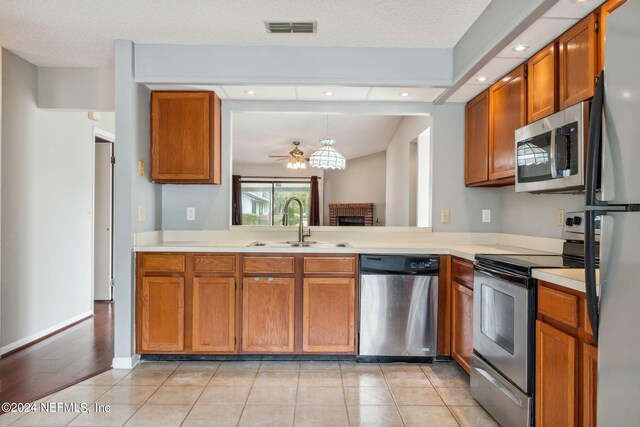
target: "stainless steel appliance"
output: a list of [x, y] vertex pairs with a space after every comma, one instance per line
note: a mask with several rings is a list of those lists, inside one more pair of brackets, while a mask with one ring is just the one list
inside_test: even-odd
[[585, 138], [588, 123], [589, 107], [590, 102], [582, 102], [517, 130], [515, 134], [516, 192], [574, 192], [584, 190]]
[[[590, 122], [586, 179], [585, 270], [589, 319], [598, 343], [598, 375], [597, 420], [599, 426], [626, 426], [637, 425], [640, 418], [640, 371], [637, 366], [640, 352], [640, 262], [638, 256], [640, 245], [640, 74], [640, 27], [638, 21], [640, 14], [640, 1], [627, 1], [607, 18], [604, 73], [600, 76], [596, 90]], [[595, 232], [597, 215], [602, 217], [600, 245], [600, 286], [599, 307], [596, 292], [595, 258], [597, 254]], [[599, 170], [601, 170], [601, 193], [599, 198], [596, 192]]]
[[471, 392], [484, 408], [501, 424], [507, 426], [533, 426], [534, 400], [535, 342], [535, 280], [530, 276], [533, 268], [584, 268], [583, 212], [569, 213], [563, 234], [566, 239], [562, 255], [477, 255], [474, 282], [474, 328], [473, 341], [474, 353], [471, 360]]
[[360, 260], [360, 278], [359, 359], [392, 357], [397, 358], [416, 357], [431, 358], [436, 356], [437, 344], [437, 312], [438, 290], [439, 258], [434, 256], [377, 255], [361, 255]]

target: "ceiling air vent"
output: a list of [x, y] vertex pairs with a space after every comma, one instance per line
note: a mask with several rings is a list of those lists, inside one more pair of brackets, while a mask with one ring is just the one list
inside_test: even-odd
[[268, 33], [316, 33], [317, 29], [317, 22], [264, 22]]

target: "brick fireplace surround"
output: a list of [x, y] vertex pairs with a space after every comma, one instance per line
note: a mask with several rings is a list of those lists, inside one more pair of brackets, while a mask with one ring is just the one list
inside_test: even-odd
[[329, 223], [330, 226], [337, 226], [339, 222], [338, 218], [343, 216], [346, 217], [364, 217], [364, 226], [373, 226], [374, 214], [374, 203], [333, 203], [328, 205], [330, 214]]

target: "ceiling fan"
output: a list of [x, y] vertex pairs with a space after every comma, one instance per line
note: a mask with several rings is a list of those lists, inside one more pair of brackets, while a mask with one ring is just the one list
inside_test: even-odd
[[294, 169], [306, 169], [306, 163], [309, 159], [309, 157], [304, 155], [303, 151], [299, 149], [300, 141], [293, 141], [294, 148], [286, 155], [269, 155], [268, 157], [277, 159], [278, 161], [288, 159], [287, 168]]

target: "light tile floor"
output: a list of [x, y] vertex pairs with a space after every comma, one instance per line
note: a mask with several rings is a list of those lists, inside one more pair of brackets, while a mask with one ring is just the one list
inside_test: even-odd
[[[143, 362], [133, 370], [111, 370], [45, 398], [41, 401], [86, 403], [91, 410], [87, 413], [64, 412], [52, 413], [10, 413], [0, 416], [0, 426], [290, 426], [496, 426], [495, 422], [477, 403], [469, 393], [469, 376], [454, 363], [414, 364], [369, 364], [350, 362]], [[94, 411], [94, 404], [110, 405], [110, 412]]]

